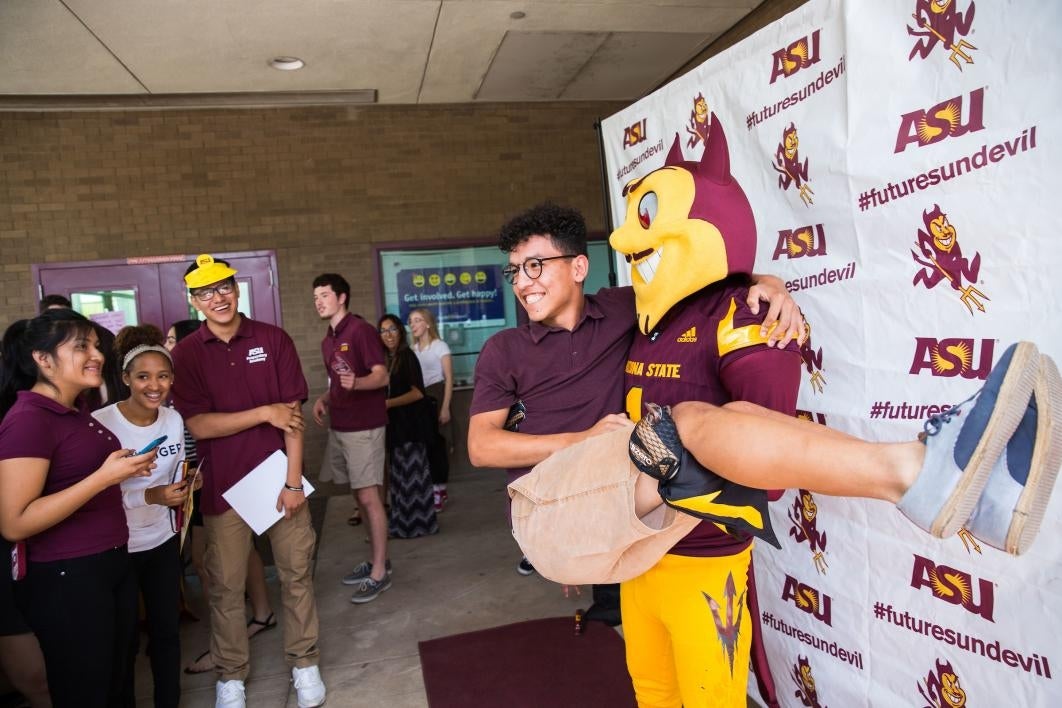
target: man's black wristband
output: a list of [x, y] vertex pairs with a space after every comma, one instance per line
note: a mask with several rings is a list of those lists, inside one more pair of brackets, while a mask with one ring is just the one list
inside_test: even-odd
[[295, 492], [303, 492], [305, 487], [301, 486], [292, 486], [285, 483], [284, 488], [287, 490]]

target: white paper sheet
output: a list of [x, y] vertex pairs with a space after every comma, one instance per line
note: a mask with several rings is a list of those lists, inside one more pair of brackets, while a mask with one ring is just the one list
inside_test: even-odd
[[[227, 490], [222, 496], [255, 533], [261, 535], [284, 515], [276, 509], [278, 497], [285, 483], [287, 472], [287, 457], [283, 451], [277, 450], [239, 481]], [[306, 478], [302, 477], [302, 485], [307, 498], [313, 493], [314, 488]]]

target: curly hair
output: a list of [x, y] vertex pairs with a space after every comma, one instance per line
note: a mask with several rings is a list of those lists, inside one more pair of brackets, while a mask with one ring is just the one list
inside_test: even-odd
[[165, 336], [157, 326], [150, 324], [145, 324], [134, 326], [130, 325], [122, 328], [116, 335], [114, 343], [115, 361], [120, 362], [124, 361], [125, 356], [136, 347], [145, 345], [163, 347], [165, 342]]
[[587, 232], [584, 218], [579, 211], [547, 202], [536, 206], [511, 219], [500, 231], [498, 245], [501, 252], [510, 253], [534, 235], [548, 236], [556, 248], [566, 255], [587, 255]]

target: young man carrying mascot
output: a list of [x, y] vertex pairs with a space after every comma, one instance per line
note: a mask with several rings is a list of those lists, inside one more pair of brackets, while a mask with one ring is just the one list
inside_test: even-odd
[[[803, 487], [818, 493], [893, 501], [916, 525], [941, 538], [964, 526], [979, 539], [1012, 553], [1022, 553], [1034, 539], [1062, 459], [1062, 437], [1057, 433], [1062, 384], [1053, 362], [1025, 341], [1008, 348], [977, 395], [927, 422], [925, 441], [877, 446], [793, 417], [801, 358], [793, 342], [774, 349], [764, 318], [749, 309], [747, 283], [755, 255], [755, 224], [746, 196], [730, 174], [726, 139], [715, 115], [701, 161], [686, 162], [676, 141], [664, 167], [626, 186], [627, 218], [610, 243], [633, 263], [634, 308], [623, 288], [581, 298], [586, 261], [548, 229], [502, 240], [516, 297], [529, 313], [530, 326], [497, 334], [486, 343], [478, 364], [468, 441], [473, 464], [514, 468], [544, 462], [510, 485], [514, 534], [528, 558], [544, 576], [565, 583], [622, 581], [622, 610], [628, 662], [639, 706], [744, 706], [755, 613], [747, 584], [752, 535], [776, 545], [763, 488]], [[589, 417], [588, 388], [615, 390], [620, 362], [626, 371], [621, 395], [635, 428], [621, 415]], [[623, 336], [607, 337], [606, 324], [633, 313], [639, 332], [625, 357]], [[507, 408], [519, 401], [526, 411], [518, 432], [504, 430]], [[596, 340], [579, 336], [587, 327], [602, 330]], [[553, 336], [555, 352], [541, 347]]]

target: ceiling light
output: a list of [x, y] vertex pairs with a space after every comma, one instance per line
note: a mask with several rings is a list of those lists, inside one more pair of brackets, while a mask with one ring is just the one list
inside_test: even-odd
[[291, 71], [303, 68], [305, 65], [303, 61], [297, 57], [289, 56], [278, 56], [269, 61], [269, 65], [275, 69], [285, 71]]
[[515, 11], [510, 14], [510, 18], [516, 20], [522, 19], [526, 17], [526, 13], [522, 11]]

